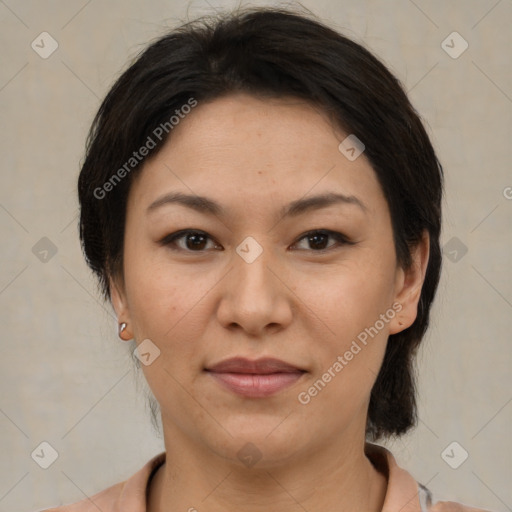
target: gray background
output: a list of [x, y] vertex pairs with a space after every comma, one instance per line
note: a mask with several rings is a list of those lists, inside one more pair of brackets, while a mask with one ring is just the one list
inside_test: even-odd
[[[236, 3], [121, 0], [33, 1], [0, 0], [0, 38], [3, 51], [0, 69], [1, 155], [0, 227], [3, 244], [0, 271], [0, 309], [2, 317], [0, 428], [0, 511], [32, 511], [85, 498], [131, 475], [164, 446], [152, 430], [145, 404], [144, 386], [133, 370], [128, 346], [118, 341], [112, 307], [101, 303], [94, 281], [83, 260], [78, 242], [76, 183], [87, 131], [100, 101], [127, 62], [147, 43], [181, 21]], [[411, 1], [308, 0], [302, 3], [337, 29], [374, 50], [402, 81], [423, 118], [446, 172], [443, 242], [446, 257], [431, 327], [419, 354], [419, 425], [411, 434], [388, 444], [399, 463], [439, 497], [499, 511], [512, 510], [510, 425], [512, 421], [510, 355], [512, 291], [512, 234], [511, 117], [512, 104], [511, 55], [512, 0]], [[60, 456], [45, 471], [30, 456], [43, 440], [51, 444]], [[447, 464], [440, 453], [455, 440], [470, 454], [456, 470]], [[30, 45], [45, 30], [58, 42], [58, 50], [44, 60]], [[441, 44], [455, 30], [470, 45], [459, 57], [451, 58]], [[447, 39], [452, 52], [460, 52], [462, 40]], [[460, 460], [462, 450], [456, 446], [450, 462]]]

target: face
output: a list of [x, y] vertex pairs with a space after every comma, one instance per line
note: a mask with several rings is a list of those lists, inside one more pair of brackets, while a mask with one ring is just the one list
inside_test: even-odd
[[[428, 255], [428, 238], [413, 255], [416, 266], [406, 272], [397, 265], [389, 209], [375, 174], [364, 154], [351, 161], [337, 148], [347, 135], [334, 128], [325, 116], [314, 107], [294, 99], [262, 100], [241, 93], [199, 105], [174, 128], [170, 139], [156, 157], [149, 160], [132, 184], [127, 206], [123, 279], [112, 280], [112, 299], [120, 322], [128, 322], [127, 335], [161, 353], [150, 364], [141, 366], [150, 387], [161, 407], [164, 435], [205, 447], [219, 455], [236, 461], [239, 450], [251, 441], [264, 456], [261, 465], [330, 450], [334, 444], [363, 439], [369, 396], [381, 364], [389, 335], [408, 327], [414, 320]], [[303, 371], [277, 374], [271, 377], [251, 377], [206, 371], [218, 363], [235, 356], [249, 359], [276, 358]], [[170, 200], [176, 194], [203, 196], [211, 202], [188, 203]]]

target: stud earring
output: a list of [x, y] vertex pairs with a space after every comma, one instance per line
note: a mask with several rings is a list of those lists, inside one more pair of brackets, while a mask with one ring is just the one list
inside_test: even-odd
[[119, 324], [118, 334], [120, 338], [124, 341], [127, 341], [123, 339], [122, 336], [123, 333], [127, 327], [127, 323], [125, 322], [123, 322]]

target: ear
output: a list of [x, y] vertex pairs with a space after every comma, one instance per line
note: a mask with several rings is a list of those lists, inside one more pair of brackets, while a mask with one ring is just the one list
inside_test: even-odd
[[125, 295], [124, 285], [121, 279], [112, 277], [109, 277], [109, 282], [111, 301], [118, 320], [118, 324], [124, 323], [128, 324], [126, 328], [120, 335], [121, 339], [126, 340], [132, 339], [133, 337], [132, 327], [130, 319], [129, 310], [127, 306], [126, 293]]
[[402, 308], [390, 322], [390, 334], [394, 334], [403, 330], [411, 326], [414, 322], [417, 316], [417, 309], [425, 276], [429, 258], [430, 238], [427, 230], [424, 230], [422, 238], [418, 243], [411, 251], [412, 263], [409, 269], [405, 270], [402, 268], [398, 268], [395, 283], [395, 302], [401, 304]]

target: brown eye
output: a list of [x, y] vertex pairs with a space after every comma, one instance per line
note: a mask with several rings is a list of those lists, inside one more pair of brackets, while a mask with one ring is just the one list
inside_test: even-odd
[[[207, 245], [207, 240], [212, 240], [210, 236], [201, 231], [191, 230], [181, 230], [181, 231], [168, 235], [159, 242], [163, 245], [168, 246], [173, 250], [181, 250], [191, 252], [203, 252]], [[178, 241], [183, 241], [180, 245]]]
[[[328, 230], [315, 230], [307, 233], [298, 240], [306, 240], [309, 245], [310, 246], [299, 250], [311, 250], [314, 252], [320, 252], [327, 251], [340, 245], [348, 244], [353, 246], [353, 242], [349, 241], [347, 237], [340, 233]], [[332, 244], [329, 246], [327, 245], [329, 238], [334, 239], [337, 243]]]

